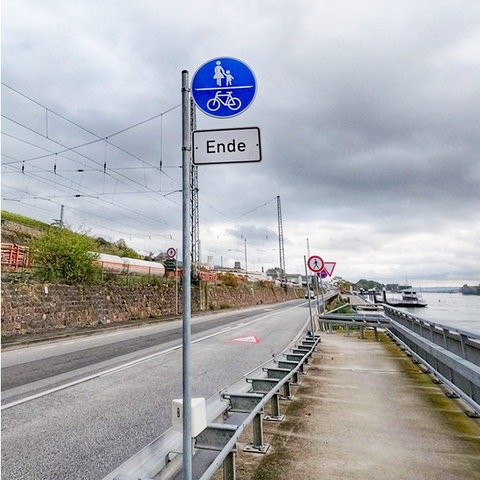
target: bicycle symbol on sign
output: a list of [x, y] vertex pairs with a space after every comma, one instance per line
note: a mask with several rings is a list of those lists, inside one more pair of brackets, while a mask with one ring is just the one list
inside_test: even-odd
[[232, 96], [232, 91], [230, 91], [223, 93], [221, 91], [217, 91], [214, 97], [207, 101], [206, 107], [211, 111], [214, 112], [218, 110], [222, 105], [227, 107], [234, 112], [240, 108], [242, 104], [240, 99]]

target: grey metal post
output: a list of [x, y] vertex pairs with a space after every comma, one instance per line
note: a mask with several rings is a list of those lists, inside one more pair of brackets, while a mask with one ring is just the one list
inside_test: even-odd
[[235, 480], [236, 478], [236, 459], [235, 457], [236, 455], [234, 451], [231, 451], [227, 456], [224, 461], [223, 464], [223, 480]]
[[183, 204], [183, 270], [182, 274], [183, 294], [182, 298], [183, 312], [183, 355], [182, 359], [183, 369], [182, 385], [183, 389], [183, 480], [192, 480], [191, 398], [190, 366], [191, 346], [191, 210], [191, 195], [190, 186], [191, 164], [191, 144], [189, 72], [185, 70], [182, 73], [182, 166], [183, 180], [182, 184]]
[[[290, 382], [286, 382], [284, 385], [284, 389], [283, 394], [285, 398], [290, 399], [291, 397], [291, 393]], [[294, 381], [293, 378], [295, 377], [292, 377], [292, 381]]]
[[174, 269], [175, 277], [175, 312], [177, 316], [179, 312], [178, 305], [179, 307], [179, 289], [178, 274], [178, 270], [177, 257], [175, 254], [175, 271]]
[[248, 282], [248, 274], [247, 257], [247, 240], [245, 237], [244, 241], [244, 245], [245, 261], [245, 271], [247, 279]]
[[253, 443], [254, 447], [261, 448], [263, 447], [263, 412], [261, 412], [257, 414], [253, 420]]
[[312, 311], [311, 305], [310, 292], [310, 287], [308, 274], [307, 265], [307, 260], [305, 255], [304, 258], [304, 262], [305, 268], [307, 289], [308, 295], [309, 314], [310, 322], [311, 333], [313, 336], [314, 332], [314, 327]]
[[326, 309], [324, 295], [323, 284], [323, 280], [321, 274], [320, 275], [320, 285], [322, 300], [322, 314], [324, 314]]
[[279, 417], [280, 415], [280, 407], [279, 396], [280, 395], [276, 394], [272, 396], [271, 403], [271, 408], [272, 416], [275, 417]]

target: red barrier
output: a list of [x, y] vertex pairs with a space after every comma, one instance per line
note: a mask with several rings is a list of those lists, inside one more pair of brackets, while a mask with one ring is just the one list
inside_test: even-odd
[[19, 245], [6, 243], [1, 243], [1, 262], [2, 266], [6, 266], [10, 269], [24, 268], [29, 266], [29, 247]]

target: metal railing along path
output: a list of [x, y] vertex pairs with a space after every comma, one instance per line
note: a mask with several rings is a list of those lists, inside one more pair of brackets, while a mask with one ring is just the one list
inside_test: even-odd
[[[241, 380], [213, 396], [206, 402], [207, 412], [207, 427], [194, 440], [193, 477], [200, 480], [209, 480], [222, 465], [224, 480], [236, 480], [235, 466], [237, 443], [240, 436], [251, 423], [253, 427], [253, 440], [243, 449], [249, 452], [266, 453], [269, 447], [263, 440], [263, 421], [282, 421], [284, 417], [280, 411], [280, 399], [291, 399], [291, 385], [299, 385], [301, 373], [320, 341], [320, 337], [309, 333], [300, 337], [286, 350], [248, 374]], [[102, 480], [162, 480], [181, 479], [181, 470], [183, 462], [182, 447], [182, 434], [170, 428], [169, 430], [108, 475]], [[270, 415], [265, 415], [264, 408], [270, 402]]]
[[368, 311], [352, 313], [336, 313], [336, 311], [344, 307], [343, 305], [331, 311], [318, 315], [318, 319], [320, 326], [320, 330], [332, 333], [333, 326], [340, 326], [344, 328], [348, 337], [350, 333], [350, 327], [359, 328], [361, 333], [361, 338], [364, 338], [364, 329], [373, 329], [377, 341], [379, 340], [378, 329], [384, 329], [390, 324], [390, 320], [381, 311], [375, 312]]
[[428, 372], [432, 372], [438, 382], [443, 382], [454, 393], [448, 395], [461, 397], [473, 411], [467, 413], [471, 416], [480, 416], [480, 334], [425, 320], [392, 307], [384, 306], [385, 313], [391, 321], [388, 331], [391, 337], [405, 348], [417, 362], [423, 365]]

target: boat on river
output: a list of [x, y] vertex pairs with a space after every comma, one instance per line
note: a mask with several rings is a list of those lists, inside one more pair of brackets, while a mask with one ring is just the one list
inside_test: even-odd
[[410, 285], [402, 285], [398, 287], [400, 298], [395, 297], [387, 298], [386, 292], [387, 291], [383, 290], [383, 301], [380, 303], [383, 303], [393, 307], [416, 308], [426, 307], [428, 305], [423, 300]]

